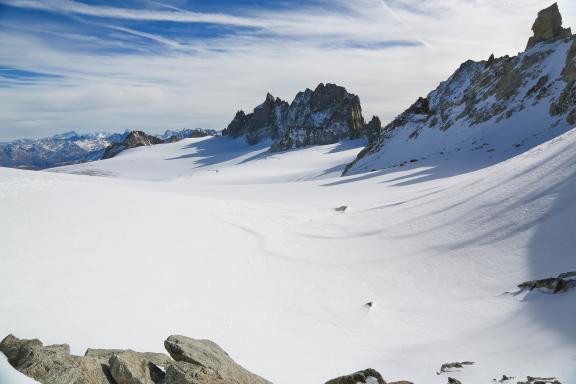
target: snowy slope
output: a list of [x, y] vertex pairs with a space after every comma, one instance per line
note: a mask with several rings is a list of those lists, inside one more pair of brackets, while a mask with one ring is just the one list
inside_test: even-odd
[[[484, 384], [502, 376], [558, 376], [564, 384], [576, 382], [576, 291], [561, 295], [532, 294], [525, 298], [502, 295], [518, 283], [576, 269], [576, 236], [576, 129], [500, 164], [487, 167], [465, 156], [428, 159], [404, 167], [341, 178], [337, 176], [363, 146], [359, 141], [270, 155], [264, 147], [247, 149], [226, 138], [204, 138], [129, 150], [112, 159], [57, 169], [61, 172], [111, 176], [100, 177], [0, 169], [0, 245], [0, 336], [11, 332], [20, 337], [38, 337], [47, 344], [69, 342], [73, 352], [81, 354], [88, 347], [111, 347], [163, 351], [162, 340], [171, 333], [215, 340], [242, 365], [276, 383], [322, 383], [331, 378], [372, 366], [388, 380], [408, 379], [417, 383], [447, 383], [446, 375], [435, 375], [443, 362], [471, 360], [478, 364], [450, 374], [468, 384]], [[333, 210], [339, 205], [349, 206], [345, 214]], [[374, 301], [372, 309], [363, 304]]]
[[569, 75], [575, 66], [576, 37], [541, 43], [514, 57], [504, 57], [477, 62], [467, 61], [448, 79], [385, 127], [379, 139], [365, 149], [346, 170], [347, 175], [402, 165], [411, 160], [419, 160], [425, 158], [440, 158], [457, 153], [465, 153], [469, 156], [482, 157], [493, 164], [512, 157], [561, 134], [572, 128], [576, 113], [574, 101], [576, 89]]

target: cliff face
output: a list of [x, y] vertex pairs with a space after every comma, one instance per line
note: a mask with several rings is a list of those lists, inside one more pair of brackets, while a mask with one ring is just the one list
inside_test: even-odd
[[319, 84], [314, 91], [309, 89], [298, 93], [291, 104], [285, 102], [268, 94], [264, 103], [254, 109], [253, 113], [247, 115], [242, 111], [238, 112], [223, 134], [235, 138], [245, 137], [247, 142], [252, 145], [268, 139], [272, 140], [271, 151], [281, 151], [311, 145], [321, 145], [335, 143], [343, 139], [352, 139], [368, 136], [368, 130], [373, 135], [380, 127], [378, 118], [373, 119], [369, 125], [365, 124], [360, 103], [358, 96], [348, 93], [345, 88], [332, 84]]
[[278, 98], [274, 98], [269, 92], [264, 102], [255, 108], [253, 112], [247, 115], [242, 111], [238, 111], [233, 120], [223, 132], [223, 134], [234, 138], [245, 137], [249, 145], [253, 145], [264, 140], [269, 139], [276, 140], [283, 132], [283, 126], [286, 114], [289, 107], [288, 103]]
[[273, 144], [271, 151], [279, 151], [311, 145], [320, 145], [331, 144], [347, 138], [359, 138], [362, 134], [362, 130], [365, 125], [359, 98], [358, 96], [348, 93], [345, 88], [332, 84], [319, 84], [314, 91], [308, 89], [297, 94], [289, 109], [284, 123], [285, 131], [281, 138]]
[[361, 152], [353, 163], [348, 165], [344, 173], [349, 174], [402, 165], [411, 159], [420, 159], [468, 150], [484, 152], [489, 156], [524, 150], [539, 144], [564, 132], [576, 124], [576, 37], [568, 34], [570, 29], [561, 28], [561, 18], [556, 5], [540, 12], [533, 28], [535, 34], [529, 41], [527, 50], [517, 56], [496, 58], [492, 55], [488, 60], [476, 62], [470, 60], [462, 64], [452, 76], [423, 98], [419, 98], [413, 105], [382, 129], [378, 137]]

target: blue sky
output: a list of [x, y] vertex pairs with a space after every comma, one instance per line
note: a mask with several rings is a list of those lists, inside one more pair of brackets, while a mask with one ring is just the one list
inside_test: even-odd
[[[238, 109], [251, 109], [262, 101], [267, 92], [290, 101], [299, 90], [315, 87], [319, 82], [335, 82], [360, 95], [366, 119], [375, 113], [385, 121], [395, 116], [420, 95], [424, 95], [467, 59], [485, 59], [491, 54], [515, 54], [523, 49], [537, 11], [552, 3], [538, 0], [275, 0], [138, 0], [116, 1], [92, 0], [0, 0], [0, 141], [24, 137], [39, 137], [69, 130], [83, 132], [143, 129], [151, 132], [192, 127], [223, 129]], [[558, 1], [566, 24], [576, 28], [576, 4], [571, 0]]]

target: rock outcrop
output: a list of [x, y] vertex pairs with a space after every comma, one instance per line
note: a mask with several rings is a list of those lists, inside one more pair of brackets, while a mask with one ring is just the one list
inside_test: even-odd
[[564, 133], [576, 125], [576, 36], [571, 35], [571, 31], [561, 27], [561, 17], [556, 5], [540, 12], [534, 27], [535, 35], [526, 51], [514, 57], [507, 56], [496, 58], [492, 55], [485, 61], [465, 61], [449, 79], [443, 82], [425, 97], [420, 97], [416, 102], [383, 128], [380, 132], [345, 170], [345, 175], [399, 166], [409, 160], [443, 156], [465, 150], [486, 152], [486, 157], [491, 158], [495, 154], [502, 154], [502, 158], [515, 154], [533, 147]]
[[249, 145], [253, 145], [258, 143], [267, 139], [275, 140], [279, 138], [284, 131], [284, 123], [289, 106], [287, 102], [275, 97], [268, 93], [263, 103], [255, 108], [252, 113], [246, 114], [242, 111], [238, 111], [233, 120], [223, 132], [223, 135], [234, 138], [245, 137]]
[[370, 368], [351, 374], [335, 378], [326, 382], [325, 384], [386, 384], [386, 382], [378, 371]]
[[472, 365], [475, 363], [470, 361], [469, 361], [466, 361], [462, 362], [455, 362], [442, 364], [441, 368], [439, 372], [439, 373], [443, 373], [450, 372], [455, 369], [461, 369], [465, 367], [466, 366]]
[[165, 348], [173, 359], [177, 361], [193, 364], [207, 369], [216, 373], [218, 377], [231, 383], [240, 384], [266, 384], [268, 381], [248, 371], [233, 361], [224, 350], [223, 350], [215, 343], [209, 340], [198, 340], [182, 336], [172, 335], [164, 343]]
[[93, 356], [83, 357], [71, 355], [69, 346], [65, 344], [59, 345], [44, 346], [38, 339], [28, 340], [21, 340], [10, 334], [0, 344], [0, 349], [6, 356], [10, 364], [19, 371], [43, 384], [114, 384], [107, 367], [103, 367], [101, 358]]
[[532, 27], [534, 34], [528, 41], [527, 48], [528, 49], [541, 42], [545, 42], [570, 37], [572, 34], [570, 28], [562, 28], [562, 17], [556, 2], [553, 5], [539, 12], [536, 20]]
[[127, 135], [123, 141], [118, 143], [114, 143], [107, 147], [101, 159], [108, 159], [113, 157], [125, 150], [142, 146], [148, 146], [163, 143], [163, 140], [155, 136], [149, 135], [144, 132], [140, 131], [130, 131]]
[[207, 129], [196, 128], [194, 129], [185, 129], [178, 131], [168, 130], [160, 137], [164, 143], [173, 143], [189, 138], [198, 138], [210, 136], [216, 136], [217, 132], [213, 130]]
[[17, 370], [43, 384], [269, 384], [266, 380], [248, 371], [237, 364], [216, 344], [208, 340], [196, 340], [181, 336], [170, 336], [165, 342], [165, 346], [174, 359], [164, 354], [147, 352], [143, 353], [126, 350], [88, 349], [84, 356], [71, 355], [67, 344], [44, 346], [40, 340], [22, 340], [10, 334], [0, 344], [0, 351], [6, 355], [9, 363]]
[[362, 137], [374, 138], [378, 136], [381, 126], [379, 118], [374, 117], [369, 124], [365, 124], [358, 96], [348, 93], [345, 88], [332, 84], [319, 84], [314, 90], [308, 89], [298, 93], [291, 104], [274, 97], [268, 94], [263, 104], [255, 108], [253, 113], [247, 114], [239, 110], [233, 120], [223, 132], [223, 135], [235, 138], [243, 137], [251, 145], [268, 140], [272, 140], [271, 151], [280, 151], [312, 145], [319, 145], [332, 144], [344, 139], [354, 139]]
[[512, 293], [515, 295], [528, 291], [538, 290], [545, 293], [550, 293], [554, 294], [563, 293], [576, 288], [576, 271], [560, 274], [556, 277], [527, 281], [517, 285], [518, 291]]
[[319, 84], [314, 91], [308, 89], [297, 94], [294, 100], [290, 105], [284, 124], [285, 130], [282, 136], [271, 147], [271, 151], [281, 151], [311, 145], [322, 145], [335, 143], [343, 139], [360, 137], [365, 124], [362, 113], [359, 97], [347, 92], [345, 88], [332, 84]]

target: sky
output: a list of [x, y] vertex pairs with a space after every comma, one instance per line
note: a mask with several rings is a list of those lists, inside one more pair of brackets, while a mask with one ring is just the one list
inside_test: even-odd
[[[537, 11], [550, 5], [553, 1], [531, 0], [154, 0], [105, 1], [101, 0], [0, 0], [0, 141], [42, 137], [73, 130], [82, 133], [102, 131], [112, 133], [134, 128], [157, 134], [167, 129], [197, 128], [224, 129], [239, 109], [250, 111], [264, 100], [267, 92], [290, 102], [298, 92], [322, 82], [335, 83], [360, 96], [365, 119], [377, 114], [385, 124], [409, 106], [420, 96], [424, 96], [468, 59], [484, 60], [493, 52], [496, 56], [513, 55], [524, 50]], [[576, 1], [558, 0], [565, 24], [576, 30]]]

